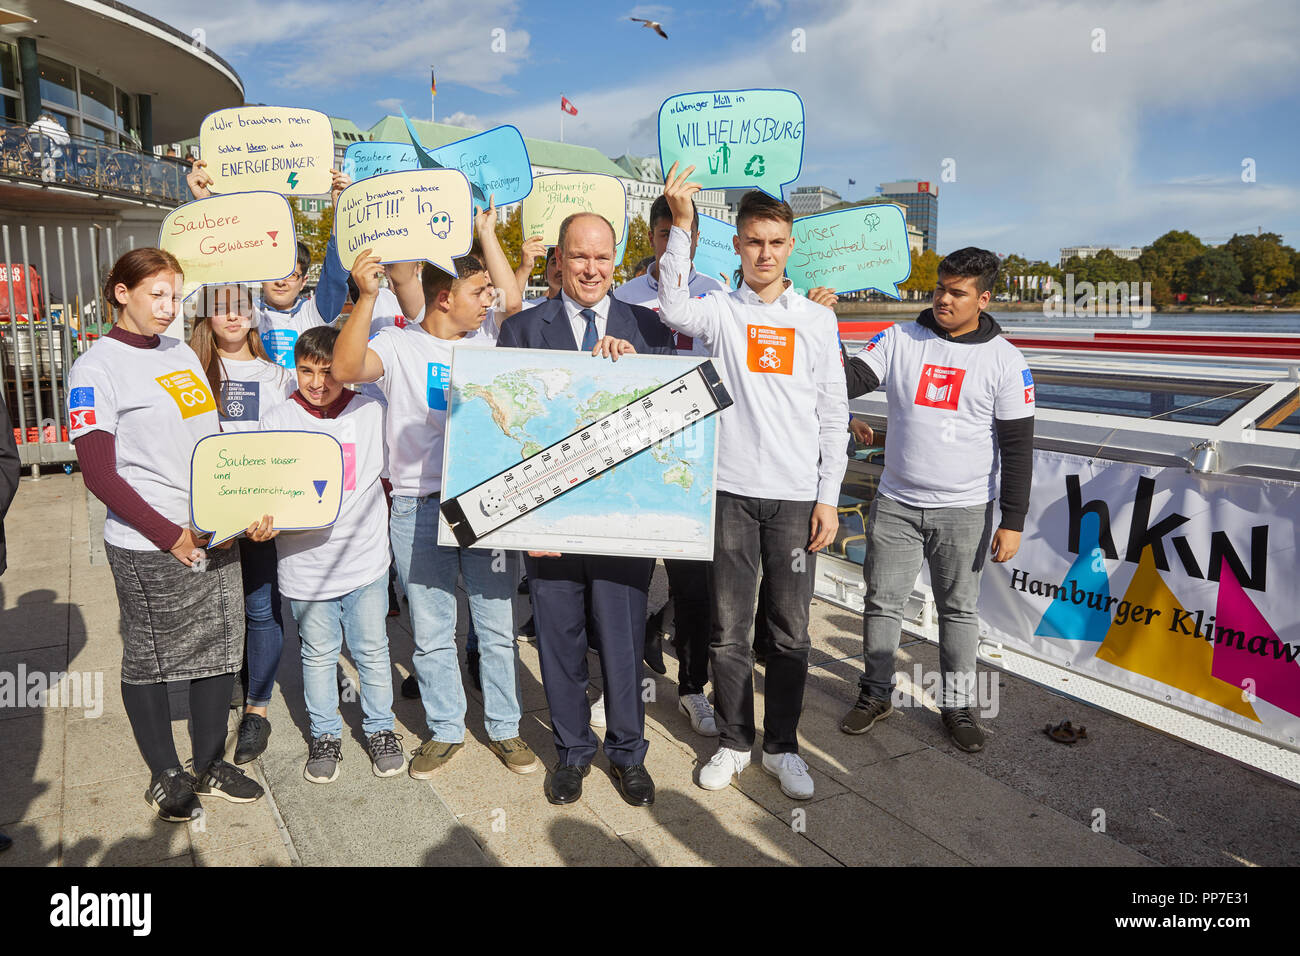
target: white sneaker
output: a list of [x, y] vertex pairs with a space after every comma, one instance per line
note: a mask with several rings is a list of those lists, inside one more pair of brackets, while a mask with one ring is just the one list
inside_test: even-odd
[[735, 776], [742, 772], [749, 765], [751, 758], [750, 753], [724, 747], [720, 747], [700, 772], [699, 785], [706, 790], [722, 790], [729, 786]]
[[713, 709], [704, 694], [688, 694], [679, 697], [679, 710], [688, 717], [695, 732], [706, 737], [715, 737], [719, 735]]
[[591, 726], [603, 730], [606, 726], [606, 718], [603, 693], [590, 705], [590, 718], [589, 722]]
[[778, 778], [782, 792], [788, 797], [799, 800], [811, 799], [814, 793], [814, 783], [808, 772], [808, 765], [798, 754], [792, 753], [770, 754], [764, 752], [762, 760], [763, 769], [771, 775]]

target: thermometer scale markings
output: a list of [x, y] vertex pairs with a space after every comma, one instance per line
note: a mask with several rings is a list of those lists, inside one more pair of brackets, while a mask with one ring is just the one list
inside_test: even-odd
[[441, 511], [462, 547], [469, 547], [486, 535], [613, 466], [636, 455], [652, 445], [733, 404], [711, 361], [705, 361], [689, 372], [670, 381], [500, 473], [442, 504]]

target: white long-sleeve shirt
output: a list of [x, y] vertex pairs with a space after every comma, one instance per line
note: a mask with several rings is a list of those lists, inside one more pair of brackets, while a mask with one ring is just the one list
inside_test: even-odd
[[735, 404], [721, 413], [716, 488], [742, 496], [838, 504], [847, 462], [848, 399], [835, 313], [810, 301], [788, 287], [773, 303], [766, 303], [743, 283], [735, 292], [717, 291], [692, 299], [688, 283], [691, 266], [688, 234], [674, 225], [659, 265], [660, 277], [658, 295], [661, 321], [674, 330], [701, 340], [710, 351]]

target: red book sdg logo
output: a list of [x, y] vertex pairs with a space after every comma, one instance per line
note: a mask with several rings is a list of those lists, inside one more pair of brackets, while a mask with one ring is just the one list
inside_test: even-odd
[[959, 395], [965, 371], [961, 369], [932, 365], [924, 365], [915, 398], [915, 404], [930, 407], [949, 410], [957, 410]]

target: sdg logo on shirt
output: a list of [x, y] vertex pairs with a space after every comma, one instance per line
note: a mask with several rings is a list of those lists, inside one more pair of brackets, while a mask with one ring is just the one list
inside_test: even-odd
[[446, 411], [448, 406], [447, 397], [447, 392], [450, 382], [450, 367], [440, 363], [427, 363], [427, 404], [430, 409], [442, 411]]
[[1025, 368], [1022, 372], [1022, 377], [1024, 388], [1024, 400], [1025, 404], [1032, 404], [1035, 402], [1034, 389], [1034, 384], [1031, 371]]
[[925, 365], [922, 370], [914, 403], [921, 406], [950, 410], [957, 410], [959, 397], [965, 371], [961, 369], [930, 365]]
[[183, 419], [187, 419], [203, 413], [217, 411], [216, 404], [206, 384], [198, 380], [190, 371], [177, 371], [155, 379], [175, 401]]
[[258, 382], [244, 382], [227, 380], [221, 383], [221, 405], [219, 412], [221, 421], [238, 421], [242, 422], [259, 420], [259, 405], [260, 395]]
[[299, 333], [291, 329], [271, 329], [262, 336], [263, 343], [273, 361], [285, 368], [292, 370], [294, 366], [294, 348]]
[[794, 328], [773, 328], [761, 326], [749, 325], [747, 329], [748, 340], [747, 367], [749, 371], [758, 373], [792, 375], [794, 362], [795, 332]]

